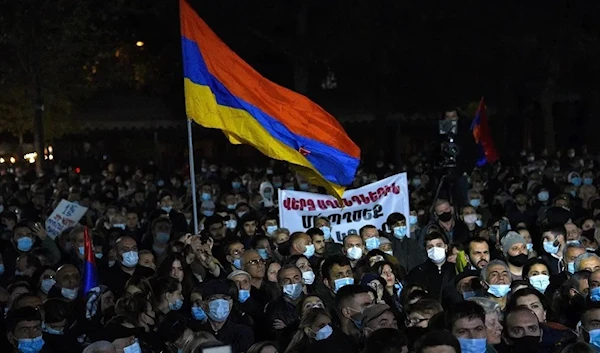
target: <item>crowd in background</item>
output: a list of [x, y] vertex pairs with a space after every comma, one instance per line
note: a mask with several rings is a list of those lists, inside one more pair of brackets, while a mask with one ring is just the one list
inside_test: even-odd
[[[351, 187], [359, 187], [402, 171], [408, 172], [411, 210], [409, 215], [386, 209], [384, 227], [365, 224], [357, 235], [347, 235], [340, 244], [331, 239], [336, 226], [323, 216], [309, 229], [279, 228], [277, 189], [323, 192], [279, 161], [241, 167], [203, 161], [198, 167], [197, 186], [199, 234], [194, 234], [190, 181], [186, 171], [165, 175], [151, 165], [141, 166], [106, 164], [101, 173], [58, 167], [41, 177], [23, 170], [3, 170], [0, 182], [0, 307], [5, 310], [0, 319], [2, 352], [45, 353], [196, 353], [212, 347], [228, 345], [233, 353], [465, 352], [600, 352], [600, 261], [599, 252], [600, 199], [596, 186], [600, 180], [600, 157], [584, 149], [550, 155], [544, 151], [539, 155], [525, 151], [515, 158], [460, 173], [456, 181], [436, 195], [440, 174], [424, 156], [414, 155], [399, 167], [379, 161], [361, 166]], [[80, 223], [53, 238], [45, 231], [45, 221], [62, 198], [88, 208]], [[100, 285], [87, 293], [81, 291], [85, 265], [84, 226], [91, 234]]]

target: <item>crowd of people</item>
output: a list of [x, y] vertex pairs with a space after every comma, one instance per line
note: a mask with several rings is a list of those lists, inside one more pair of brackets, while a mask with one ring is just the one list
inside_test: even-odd
[[[597, 191], [600, 156], [571, 149], [564, 154], [522, 152], [518, 157], [464, 173], [445, 199], [436, 194], [438, 178], [426, 158], [415, 154], [401, 168], [381, 162], [359, 168], [353, 187], [359, 187], [400, 172], [408, 172], [411, 208], [410, 215], [386, 209], [384, 227], [364, 223], [358, 235], [347, 235], [340, 244], [331, 238], [337, 224], [322, 216], [311, 229], [286, 229], [279, 226], [277, 191], [283, 189], [322, 192], [280, 162], [271, 161], [262, 166], [238, 167], [202, 162], [196, 175], [200, 234], [195, 234], [189, 177], [185, 171], [166, 176], [152, 168], [110, 164], [100, 173], [59, 167], [41, 177], [21, 170], [3, 170], [0, 182], [0, 298], [2, 335], [0, 339], [1, 352], [28, 353], [198, 353], [220, 347], [218, 352], [246, 353], [367, 353], [600, 352], [600, 232], [600, 198]], [[88, 208], [79, 224], [52, 238], [43, 224], [62, 198]], [[100, 285], [87, 292], [83, 292], [85, 229], [91, 235]]]

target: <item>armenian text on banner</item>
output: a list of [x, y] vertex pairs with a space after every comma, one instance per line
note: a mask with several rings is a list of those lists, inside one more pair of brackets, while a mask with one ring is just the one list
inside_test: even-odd
[[406, 173], [400, 173], [356, 189], [344, 191], [342, 200], [343, 208], [333, 196], [304, 192], [279, 189], [279, 208], [280, 226], [289, 229], [292, 233], [298, 231], [304, 231], [315, 226], [315, 220], [320, 217], [325, 217], [330, 220], [333, 240], [341, 243], [346, 235], [359, 234], [360, 228], [366, 225], [373, 225], [381, 230], [389, 214], [396, 212], [402, 213], [408, 220], [410, 211], [409, 204], [409, 197]]

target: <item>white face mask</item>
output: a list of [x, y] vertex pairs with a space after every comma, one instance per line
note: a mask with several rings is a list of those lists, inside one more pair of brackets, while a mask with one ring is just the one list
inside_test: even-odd
[[357, 247], [353, 247], [347, 250], [347, 257], [351, 260], [359, 260], [362, 256], [363, 253], [362, 248]]
[[446, 259], [446, 252], [445, 248], [437, 247], [433, 247], [426, 251], [430, 260], [431, 259], [434, 263], [438, 264], [442, 262]]
[[464, 215], [464, 222], [467, 224], [475, 224], [477, 220], [477, 215], [475, 214]]

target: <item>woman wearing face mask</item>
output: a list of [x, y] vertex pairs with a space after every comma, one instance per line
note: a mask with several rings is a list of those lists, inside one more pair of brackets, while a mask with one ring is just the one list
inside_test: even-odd
[[[33, 282], [37, 284], [38, 292], [37, 290], [37, 295], [44, 301], [48, 298], [48, 293], [53, 286], [56, 282], [55, 278], [56, 272], [52, 269], [48, 267], [44, 267], [33, 276]], [[36, 277], [39, 280], [35, 280]]]
[[[120, 337], [134, 337], [137, 343], [141, 348], [142, 352], [153, 351], [159, 351], [163, 348], [163, 344], [160, 340], [156, 333], [156, 314], [152, 307], [145, 297], [142, 293], [138, 293], [128, 298], [122, 298], [117, 301], [115, 308], [116, 316], [109, 322], [105, 325], [105, 332], [113, 333], [117, 332]], [[129, 343], [134, 344], [134, 342]]]
[[178, 315], [172, 315], [160, 325], [157, 331], [161, 341], [164, 343], [163, 353], [181, 353], [185, 344], [193, 335], [193, 331], [187, 327], [187, 320], [184, 316]]
[[309, 347], [316, 342], [330, 338], [333, 332], [331, 316], [327, 310], [319, 308], [312, 308], [303, 315], [298, 328], [286, 350], [285, 353], [296, 353], [309, 352], [313, 350]]
[[166, 315], [173, 311], [176, 312], [182, 309], [184, 301], [184, 297], [182, 293], [182, 285], [175, 278], [169, 277], [158, 277], [153, 279], [152, 283], [153, 287], [154, 297], [156, 303], [157, 321], [162, 321]]
[[171, 253], [164, 258], [157, 267], [156, 273], [157, 277], [170, 277], [176, 279], [181, 284], [183, 296], [188, 298], [191, 292], [199, 283], [196, 277], [195, 277], [191, 268], [180, 254], [176, 253]]
[[292, 255], [283, 265], [292, 264], [299, 268], [302, 273], [302, 277], [306, 286], [308, 292], [313, 292], [313, 285], [315, 281], [315, 273], [313, 270], [308, 258], [303, 255]]
[[[547, 263], [541, 259], [535, 258], [533, 259], [529, 259], [523, 267], [522, 273], [523, 279], [528, 281], [532, 287], [539, 291], [541, 294], [545, 294], [546, 290], [550, 283], [550, 272]], [[552, 294], [547, 292], [547, 297], [551, 298]]]

